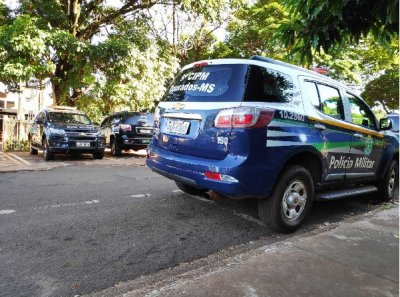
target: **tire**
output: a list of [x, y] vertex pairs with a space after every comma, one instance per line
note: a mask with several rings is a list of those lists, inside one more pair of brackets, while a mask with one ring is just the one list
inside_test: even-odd
[[183, 192], [187, 194], [192, 195], [200, 196], [204, 195], [207, 190], [198, 188], [191, 186], [188, 185], [180, 182], [175, 181], [176, 184], [179, 189]]
[[104, 155], [104, 151], [95, 153], [92, 154], [94, 159], [103, 159]]
[[314, 198], [314, 185], [312, 176], [306, 168], [298, 165], [293, 165], [288, 167], [278, 181], [278, 182], [271, 197], [264, 199], [258, 201], [258, 210], [260, 218], [267, 226], [276, 231], [282, 233], [288, 233], [297, 230], [305, 220], [312, 206]]
[[378, 183], [378, 187], [379, 199], [380, 200], [384, 202], [388, 202], [392, 200], [397, 192], [398, 192], [399, 184], [399, 168], [398, 163], [394, 160], [392, 160], [388, 169], [382, 181]]
[[48, 144], [45, 138], [44, 138], [42, 142], [43, 150], [43, 159], [46, 161], [53, 160], [54, 158], [54, 153], [51, 152], [49, 148]]
[[34, 148], [33, 148], [32, 144], [32, 140], [31, 138], [29, 142], [29, 146], [30, 154], [32, 155], [36, 155], [38, 154], [38, 150]]
[[122, 152], [120, 147], [118, 143], [116, 138], [114, 138], [111, 144], [111, 152], [113, 156], [120, 156]]

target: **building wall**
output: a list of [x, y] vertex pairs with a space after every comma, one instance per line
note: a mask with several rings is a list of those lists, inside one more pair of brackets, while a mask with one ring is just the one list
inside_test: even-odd
[[39, 111], [45, 107], [53, 104], [51, 83], [46, 83], [44, 89], [40, 90], [33, 88], [23, 87], [21, 93], [16, 93], [6, 92], [6, 88], [4, 84], [0, 82], [0, 114], [12, 114], [16, 116], [20, 119], [25, 119], [28, 115], [33, 116]]
[[52, 94], [52, 90], [50, 82], [46, 83], [44, 89], [40, 90], [36, 88], [23, 87], [21, 93], [15, 93], [7, 92], [6, 87], [3, 83], [0, 82], [0, 139], [3, 143], [3, 148], [5, 148], [5, 144], [7, 140], [11, 139], [26, 140], [28, 137], [28, 124], [40, 110], [53, 104]]

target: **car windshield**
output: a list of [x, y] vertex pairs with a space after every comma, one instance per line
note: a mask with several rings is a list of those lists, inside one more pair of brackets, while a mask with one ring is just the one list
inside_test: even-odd
[[54, 112], [50, 112], [49, 115], [49, 120], [50, 122], [70, 124], [84, 124], [88, 125], [92, 123], [91, 122], [90, 120], [86, 115], [82, 114], [68, 113]]

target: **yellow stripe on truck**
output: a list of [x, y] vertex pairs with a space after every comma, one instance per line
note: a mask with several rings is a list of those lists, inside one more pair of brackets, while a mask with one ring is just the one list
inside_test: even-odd
[[384, 135], [378, 132], [372, 131], [368, 129], [357, 126], [350, 124], [343, 123], [330, 120], [320, 119], [315, 118], [311, 117], [308, 117], [310, 121], [318, 122], [328, 124], [334, 126], [340, 127], [346, 129], [352, 130], [353, 131], [357, 131], [366, 134], [382, 138], [384, 137]]

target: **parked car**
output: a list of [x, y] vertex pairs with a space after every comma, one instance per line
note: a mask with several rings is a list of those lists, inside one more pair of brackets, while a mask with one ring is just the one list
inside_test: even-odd
[[122, 150], [129, 150], [131, 149], [136, 150], [145, 149], [148, 145], [150, 143], [153, 131], [154, 117], [152, 113], [144, 112], [137, 112], [121, 111], [123, 112], [118, 112], [106, 117], [101, 124], [101, 128], [104, 132], [106, 141], [106, 146], [111, 148], [112, 155], [117, 156], [121, 155]]
[[30, 153], [34, 155], [38, 154], [38, 150], [43, 150], [43, 158], [46, 160], [54, 159], [55, 154], [60, 153], [70, 153], [78, 155], [82, 153], [91, 153], [95, 159], [102, 159], [104, 155], [105, 144], [105, 140], [104, 136], [97, 126], [93, 125], [91, 121], [85, 113], [70, 107], [56, 106], [52, 106], [39, 112], [36, 116], [29, 130], [28, 138], [30, 146]]
[[393, 198], [398, 188], [399, 141], [390, 130], [392, 123], [386, 118], [378, 121], [366, 103], [353, 91], [342, 84], [318, 73], [272, 59], [255, 56], [250, 59], [226, 59], [202, 61], [185, 66], [180, 72], [155, 111], [155, 130], [148, 152], [147, 164], [152, 170], [173, 180], [182, 191], [191, 194], [200, 194], [209, 190], [236, 199], [257, 198], [260, 218], [270, 227], [280, 232], [290, 232], [296, 230], [305, 220], [314, 200], [329, 200], [378, 191], [377, 198], [387, 201]]
[[399, 135], [399, 114], [394, 113], [392, 114], [387, 115], [387, 118], [391, 120], [392, 124], [392, 129], [391, 129], [398, 137]]

